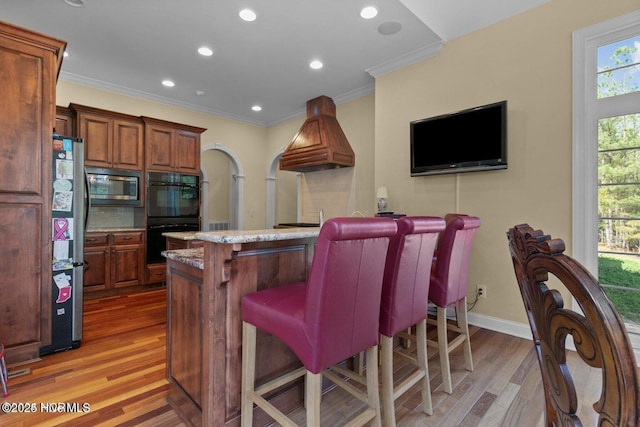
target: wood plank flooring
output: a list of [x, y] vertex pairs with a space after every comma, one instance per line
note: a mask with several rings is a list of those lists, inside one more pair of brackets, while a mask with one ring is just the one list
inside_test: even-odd
[[[32, 413], [0, 413], [0, 426], [185, 426], [166, 402], [168, 384], [165, 378], [165, 334], [166, 318], [164, 290], [154, 290], [145, 293], [85, 301], [84, 338], [80, 348], [43, 357], [40, 361], [25, 365], [10, 367], [10, 372], [28, 368], [31, 372], [9, 379], [9, 396], [2, 401], [16, 405], [35, 403], [36, 411]], [[499, 333], [471, 327], [474, 372], [463, 370], [462, 351], [456, 351], [451, 355], [453, 394], [443, 393], [437, 352], [429, 348], [430, 379], [434, 410], [433, 415], [428, 416], [420, 412], [420, 395], [416, 387], [396, 402], [397, 424], [403, 427], [434, 426], [541, 426], [544, 409], [539, 370], [531, 342]], [[321, 419], [324, 426], [335, 426], [357, 410], [359, 403], [343, 395], [341, 389], [334, 389], [323, 398]], [[588, 409], [597, 398], [600, 378], [597, 372], [577, 362], [574, 373], [577, 388], [587, 393], [582, 406]], [[41, 404], [53, 409], [56, 403], [89, 404], [90, 412], [44, 412]], [[407, 367], [399, 362], [395, 367], [397, 380], [407, 371]], [[584, 425], [595, 425], [595, 421], [587, 418]], [[302, 412], [295, 417], [304, 420]]]

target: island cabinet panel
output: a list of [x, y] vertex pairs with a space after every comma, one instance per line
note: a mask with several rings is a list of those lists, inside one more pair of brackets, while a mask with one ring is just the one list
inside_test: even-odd
[[183, 264], [174, 265], [171, 273], [172, 285], [169, 295], [170, 317], [170, 335], [168, 339], [171, 343], [170, 357], [167, 369], [174, 382], [179, 384], [191, 400], [199, 407], [202, 403], [202, 382], [200, 377], [203, 364], [202, 329], [202, 270], [188, 267]]
[[174, 172], [197, 175], [200, 173], [200, 136], [206, 129], [161, 120], [147, 117], [141, 117], [145, 124], [146, 166], [148, 171]]
[[76, 113], [77, 136], [85, 140], [85, 166], [142, 171], [144, 167], [144, 131], [143, 124], [140, 118], [119, 113], [76, 104], [70, 104], [70, 109]]
[[182, 239], [170, 237], [166, 237], [166, 250], [188, 249], [192, 249], [205, 246], [203, 240], [193, 239]]
[[[246, 293], [306, 280], [313, 255], [315, 238], [235, 244], [204, 242], [204, 271], [169, 258], [167, 264], [168, 313], [167, 372], [170, 385], [169, 402], [188, 425], [201, 426], [239, 425], [241, 402], [241, 366], [242, 342], [241, 299]], [[257, 384], [261, 384], [301, 365], [299, 360], [283, 342], [258, 330], [258, 352], [266, 357], [258, 357], [256, 372]], [[274, 392], [274, 398], [280, 408], [288, 411], [303, 406], [304, 384], [300, 381]], [[263, 412], [256, 410], [253, 425], [266, 425], [273, 422]]]
[[8, 24], [0, 21], [0, 73], [2, 77], [0, 103], [0, 146], [2, 150], [0, 157], [0, 229], [3, 239], [0, 249], [0, 269], [3, 277], [0, 284], [0, 339], [6, 348], [5, 361], [10, 365], [36, 359], [39, 355], [39, 347], [51, 344], [51, 312], [50, 297], [53, 285], [51, 270], [52, 249], [51, 240], [51, 197], [50, 192], [52, 177], [52, 138], [55, 121], [55, 92], [56, 80], [66, 42]]

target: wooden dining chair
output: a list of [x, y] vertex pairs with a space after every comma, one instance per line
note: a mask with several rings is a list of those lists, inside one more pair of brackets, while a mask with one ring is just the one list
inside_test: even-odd
[[[588, 366], [601, 369], [602, 385], [600, 399], [592, 405], [598, 416], [597, 426], [640, 427], [640, 404], [639, 377], [633, 350], [621, 318], [598, 282], [581, 264], [564, 254], [565, 244], [561, 239], [553, 239], [539, 230], [535, 230], [525, 223], [510, 229], [507, 234], [515, 272], [530, 325], [542, 375], [545, 400], [546, 426], [579, 426], [583, 425], [577, 414], [579, 400], [567, 362], [566, 343], [568, 335], [572, 335], [577, 353]], [[549, 274], [558, 279], [566, 288], [578, 304], [582, 314], [565, 307], [560, 291], [548, 287]]]

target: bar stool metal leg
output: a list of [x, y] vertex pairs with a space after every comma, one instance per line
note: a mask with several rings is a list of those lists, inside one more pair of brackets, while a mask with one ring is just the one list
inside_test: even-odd
[[4, 345], [0, 344], [0, 381], [2, 386], [3, 396], [3, 397], [7, 397], [9, 394], [7, 390], [7, 386], [8, 376], [5, 362], [4, 357]]

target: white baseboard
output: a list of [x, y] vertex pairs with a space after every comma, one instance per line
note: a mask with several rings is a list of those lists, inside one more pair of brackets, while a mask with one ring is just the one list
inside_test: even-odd
[[[481, 314], [471, 312], [467, 312], [467, 316], [469, 324], [490, 330], [529, 340], [532, 340], [532, 333], [529, 324], [514, 322]], [[575, 347], [571, 334], [567, 338], [566, 348], [575, 351]], [[636, 363], [640, 368], [640, 349], [638, 349], [632, 339], [634, 346], [636, 359]]]
[[529, 324], [514, 322], [477, 313], [472, 312], [468, 312], [467, 316], [469, 324], [483, 328], [529, 340], [532, 340], [532, 334]]

